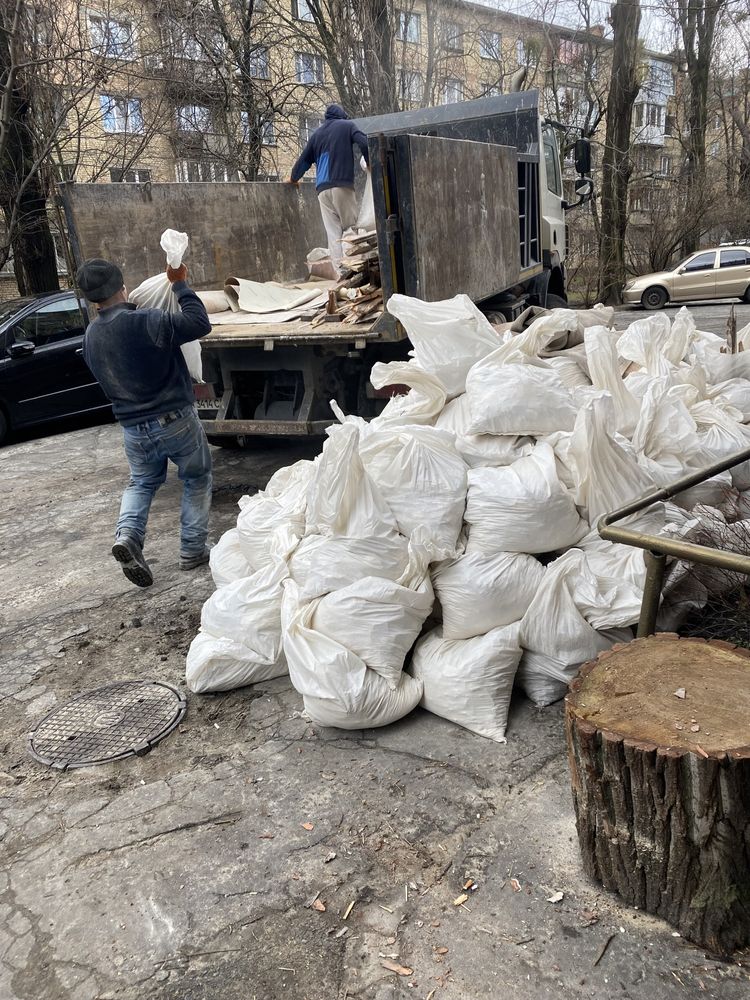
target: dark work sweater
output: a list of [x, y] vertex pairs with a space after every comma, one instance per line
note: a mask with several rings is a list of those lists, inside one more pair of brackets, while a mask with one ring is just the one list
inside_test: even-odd
[[137, 310], [133, 304], [122, 303], [100, 311], [85, 333], [83, 344], [83, 358], [111, 402], [115, 416], [121, 424], [128, 426], [181, 409], [194, 403], [192, 381], [179, 345], [205, 337], [211, 330], [205, 306], [185, 282], [177, 282], [172, 285], [182, 312], [170, 313], [156, 309]]
[[316, 190], [321, 191], [335, 187], [354, 188], [354, 168], [353, 145], [358, 145], [365, 160], [369, 164], [367, 136], [350, 120], [339, 106], [333, 104], [326, 112], [326, 120], [311, 136], [292, 170], [291, 179], [298, 182], [304, 174], [314, 163], [316, 167]]

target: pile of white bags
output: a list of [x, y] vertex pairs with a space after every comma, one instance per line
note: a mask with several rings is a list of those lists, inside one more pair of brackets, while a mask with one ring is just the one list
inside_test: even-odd
[[[612, 310], [531, 310], [512, 325], [493, 327], [466, 296], [432, 304], [395, 295], [387, 307], [404, 324], [414, 348], [412, 361], [375, 365], [372, 384], [409, 386], [371, 422], [339, 412], [318, 459], [279, 470], [263, 492], [241, 499], [237, 523], [212, 551], [211, 569], [218, 589], [207, 603], [187, 661], [188, 685], [195, 691], [224, 690], [288, 672], [313, 723], [354, 729], [389, 724], [418, 705], [490, 739], [503, 741], [514, 682], [539, 706], [561, 699], [581, 664], [616, 642], [628, 641], [639, 615], [646, 571], [643, 551], [601, 540], [596, 529], [600, 516], [663, 484], [750, 444], [750, 374], [736, 358], [720, 353], [722, 339], [698, 331], [688, 311], [639, 318], [622, 334], [611, 329]], [[750, 512], [750, 468], [742, 467], [629, 519], [645, 532], [701, 539], [712, 529], [731, 539]], [[684, 565], [674, 563], [665, 589], [688, 610], [728, 583], [712, 570], [692, 578]], [[664, 626], [674, 627], [681, 610], [663, 608]]]

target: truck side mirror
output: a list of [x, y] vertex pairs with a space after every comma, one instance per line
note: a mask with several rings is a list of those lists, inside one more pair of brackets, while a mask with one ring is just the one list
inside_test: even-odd
[[580, 200], [582, 202], [590, 199], [593, 193], [593, 182], [591, 178], [586, 176], [582, 176], [575, 181], [574, 189], [576, 194]]
[[575, 166], [578, 174], [588, 176], [591, 171], [591, 144], [588, 138], [583, 137], [576, 140], [575, 147]]

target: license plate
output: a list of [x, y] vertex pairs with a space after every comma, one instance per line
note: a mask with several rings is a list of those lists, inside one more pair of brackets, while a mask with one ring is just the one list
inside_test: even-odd
[[198, 410], [218, 410], [221, 401], [217, 399], [197, 399], [196, 404]]

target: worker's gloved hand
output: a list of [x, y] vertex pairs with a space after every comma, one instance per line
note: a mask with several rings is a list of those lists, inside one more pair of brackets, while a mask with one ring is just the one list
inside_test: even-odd
[[187, 280], [187, 269], [184, 263], [178, 268], [173, 268], [168, 266], [166, 272], [168, 279], [171, 283], [179, 282], [183, 282]]
[[287, 183], [293, 186], [298, 187], [300, 182], [289, 177], [287, 180]]

